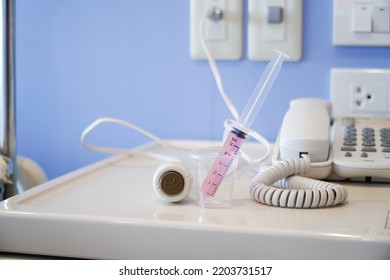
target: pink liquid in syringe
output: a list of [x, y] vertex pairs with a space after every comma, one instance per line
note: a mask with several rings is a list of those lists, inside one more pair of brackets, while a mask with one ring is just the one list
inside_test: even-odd
[[237, 129], [233, 129], [229, 134], [222, 147], [218, 155], [219, 156], [226, 156], [226, 157], [218, 159], [213, 163], [213, 165], [205, 179], [201, 187], [201, 192], [206, 196], [214, 196], [220, 186], [222, 181], [229, 169], [235, 157], [238, 153], [242, 144], [245, 140], [246, 134]]

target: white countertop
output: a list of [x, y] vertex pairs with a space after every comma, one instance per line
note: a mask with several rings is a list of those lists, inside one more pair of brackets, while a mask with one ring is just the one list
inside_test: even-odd
[[[160, 161], [150, 159], [115, 156], [34, 188], [0, 203], [0, 251], [18, 253], [80, 258], [125, 259], [390, 259], [390, 184], [347, 183], [349, 194], [347, 203], [333, 208], [313, 209], [291, 209], [272, 207], [259, 204], [251, 199], [248, 190], [249, 183], [254, 174], [255, 168], [245, 163], [239, 166], [239, 176], [235, 183], [233, 208], [227, 209], [204, 209], [197, 206], [193, 197], [181, 203], [166, 203], [156, 197], [152, 188], [152, 176]], [[179, 141], [188, 150], [217, 144], [215, 142]], [[262, 145], [248, 143], [245, 149], [262, 154]], [[157, 145], [145, 147], [149, 151], [168, 152]], [[187, 151], [179, 151], [175, 156], [186, 160]]]

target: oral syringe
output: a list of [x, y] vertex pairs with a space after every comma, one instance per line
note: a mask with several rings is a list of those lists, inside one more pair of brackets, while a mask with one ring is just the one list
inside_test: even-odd
[[238, 153], [246, 137], [250, 130], [250, 128], [262, 105], [268, 93], [280, 71], [284, 59], [289, 57], [287, 55], [279, 51], [275, 50], [277, 52], [277, 56], [268, 64], [265, 70], [255, 88], [242, 113], [237, 121], [233, 121], [233, 128], [226, 139], [218, 155], [221, 156], [226, 156], [226, 160], [216, 160], [205, 179], [201, 187], [201, 192], [206, 196], [214, 196], [220, 185], [224, 177], [228, 171], [235, 157]]

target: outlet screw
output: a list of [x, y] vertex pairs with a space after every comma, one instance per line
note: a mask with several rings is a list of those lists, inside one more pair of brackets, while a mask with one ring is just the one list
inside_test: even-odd
[[221, 9], [217, 7], [214, 7], [210, 8], [210, 9], [208, 13], [208, 18], [211, 19], [211, 20], [216, 22], [222, 19], [223, 15], [223, 13], [222, 9]]

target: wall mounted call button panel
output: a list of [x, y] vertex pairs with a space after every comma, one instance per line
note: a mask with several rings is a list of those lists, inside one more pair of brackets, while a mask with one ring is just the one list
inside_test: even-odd
[[333, 41], [334, 45], [347, 46], [390, 46], [390, 0], [333, 0]]
[[297, 61], [301, 59], [302, 47], [302, 0], [248, 0], [248, 55], [249, 59], [263, 61], [271, 60], [275, 56], [274, 49], [278, 49], [286, 54], [290, 57], [289, 61]]
[[[238, 60], [242, 57], [243, 25], [242, 27], [243, 4], [243, 0], [191, 0], [190, 5], [190, 55], [192, 59], [196, 59], [205, 60], [207, 57], [202, 47], [200, 39], [200, 31], [203, 36], [205, 42], [213, 57], [218, 60]], [[200, 30], [202, 20], [204, 20], [203, 28]]]

